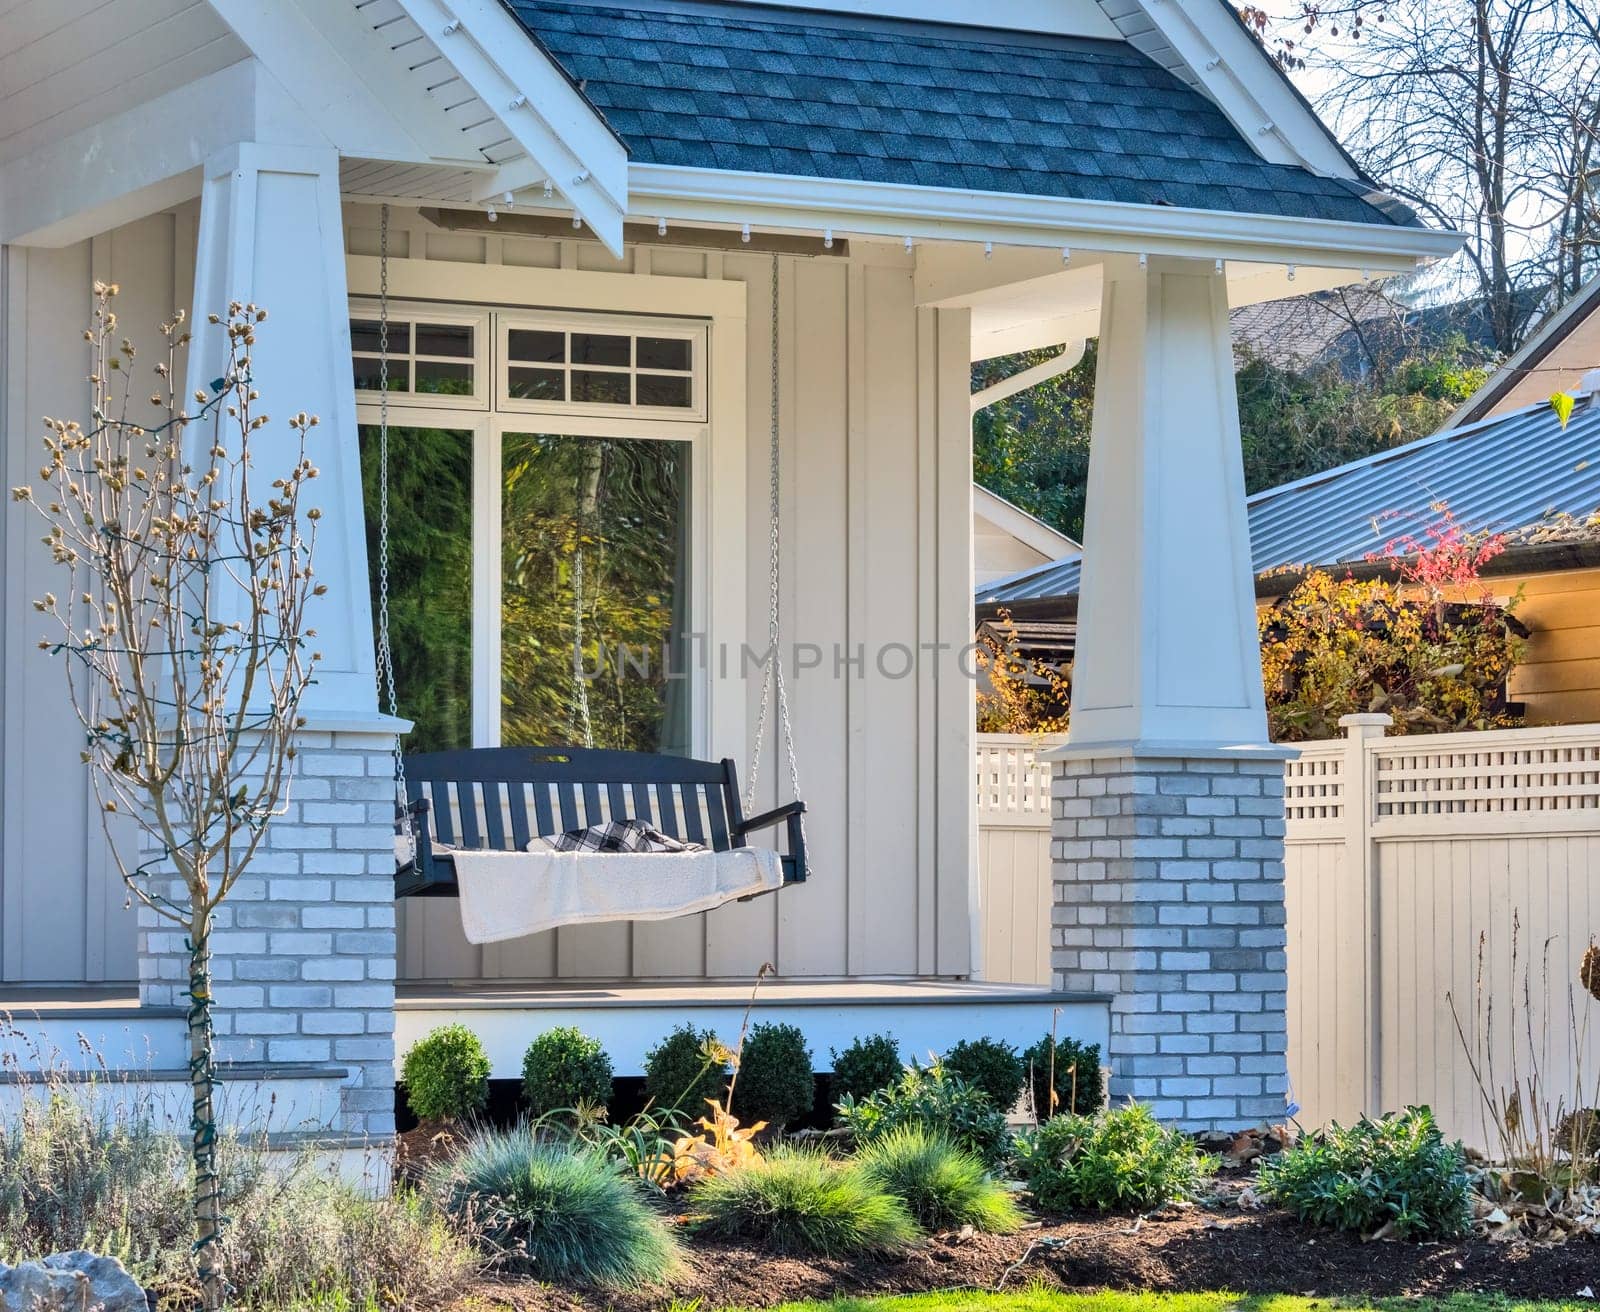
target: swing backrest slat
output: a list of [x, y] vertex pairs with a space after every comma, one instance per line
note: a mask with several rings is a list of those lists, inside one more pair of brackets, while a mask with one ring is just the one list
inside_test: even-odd
[[430, 835], [437, 842], [459, 847], [522, 851], [531, 838], [597, 825], [613, 819], [640, 819], [668, 833], [719, 851], [742, 845], [736, 769], [731, 761], [716, 762], [604, 749], [554, 748], [492, 748], [413, 755], [406, 759], [407, 790], [412, 800], [428, 799]]

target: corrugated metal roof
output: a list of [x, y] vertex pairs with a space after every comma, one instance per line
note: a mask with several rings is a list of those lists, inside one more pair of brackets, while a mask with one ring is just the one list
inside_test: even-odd
[[1413, 212], [1366, 184], [1263, 161], [1212, 101], [1125, 42], [1061, 37], [817, 11], [799, 14], [758, 5], [670, 2], [658, 6], [506, 0], [513, 13], [578, 84], [639, 162], [1383, 224], [1421, 225]]
[[[1588, 517], [1600, 506], [1600, 400], [1580, 402], [1565, 430], [1546, 401], [1475, 424], [1444, 431], [1391, 450], [1251, 496], [1248, 502], [1254, 572], [1287, 566], [1353, 564], [1407, 536], [1418, 537], [1439, 518], [1434, 506], [1443, 501], [1461, 526], [1472, 532], [1506, 532], [1524, 528], [1554, 513]], [[1072, 556], [991, 583], [977, 590], [978, 604], [1018, 603], [1074, 595], [1079, 587], [1080, 557]]]

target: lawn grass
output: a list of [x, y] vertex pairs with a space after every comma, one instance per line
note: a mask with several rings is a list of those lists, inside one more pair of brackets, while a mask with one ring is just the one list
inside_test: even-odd
[[997, 1294], [974, 1291], [946, 1291], [915, 1295], [876, 1297], [842, 1297], [828, 1300], [787, 1303], [767, 1312], [1544, 1312], [1590, 1306], [1587, 1300], [1557, 1301], [1515, 1300], [1493, 1295], [1456, 1295], [1435, 1299], [1336, 1297], [1307, 1297], [1284, 1295], [1113, 1293], [1074, 1294], [1035, 1288]]

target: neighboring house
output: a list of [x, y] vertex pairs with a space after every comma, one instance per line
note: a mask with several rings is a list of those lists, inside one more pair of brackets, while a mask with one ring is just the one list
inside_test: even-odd
[[974, 579], [980, 587], [995, 580], [1051, 561], [1082, 549], [1079, 543], [979, 484], [973, 484], [973, 503]]
[[1545, 319], [1534, 334], [1451, 416], [1447, 427], [1459, 427], [1543, 400], [1556, 392], [1578, 389], [1586, 373], [1600, 365], [1600, 275], [1586, 283], [1573, 298]]
[[[274, 1076], [315, 1085], [300, 1113], [327, 1128], [382, 1137], [392, 1128], [395, 1051], [440, 1022], [464, 1019], [486, 1039], [497, 1078], [514, 1078], [528, 1037], [557, 1020], [589, 1027], [633, 1075], [647, 1043], [684, 1018], [734, 1031], [752, 976], [772, 962], [761, 1006], [804, 1026], [819, 1060], [853, 1033], [892, 1028], [912, 1053], [967, 1032], [1021, 1039], [1060, 1025], [1104, 1044], [1115, 1096], [1138, 1095], [1186, 1125], [1238, 1125], [1283, 1113], [1283, 975], [1275, 841], [1218, 838], [1185, 877], [1206, 882], [1205, 900], [1156, 875], [1137, 839], [1107, 839], [1098, 796], [1206, 795], [1193, 816], [1279, 813], [1283, 756], [1264, 743], [1228, 307], [1415, 269], [1458, 248], [1364, 178], [1222, 0], [1006, 0], [982, 11], [954, 0], [770, 4], [513, 0], [61, 0], [0, 15], [0, 395], [8, 481], [34, 476], [40, 415], [82, 413], [81, 326], [95, 279], [120, 281], [122, 330], [143, 344], [174, 307], [194, 309], [188, 389], [215, 378], [223, 344], [205, 315], [236, 297], [271, 307], [253, 365], [271, 411], [318, 413], [322, 654], [291, 806], [213, 939], [221, 1045], [236, 1081]], [[607, 543], [654, 524], [658, 547], [631, 556], [652, 587], [587, 593], [707, 657], [617, 718], [595, 698], [596, 742], [747, 761], [762, 700], [740, 650], [764, 650], [773, 614], [793, 648], [788, 684], [807, 804], [811, 878], [775, 895], [672, 921], [591, 923], [479, 948], [466, 942], [454, 898], [396, 898], [390, 753], [399, 734], [408, 747], [572, 746], [573, 671], [542, 602], [573, 572], [539, 567], [543, 525], [559, 514]], [[1072, 739], [1058, 764], [1056, 957], [1052, 992], [983, 984], [974, 864], [973, 690], [959, 663], [973, 631], [972, 361], [1092, 337], [1100, 339], [1085, 606]], [[65, 1053], [104, 1035], [114, 1064], [182, 1068], [183, 945], [127, 912], [93, 815], [56, 661], [38, 650], [31, 605], [57, 578], [32, 524], [13, 506], [4, 543], [3, 813], [0, 817], [0, 968], [8, 1011], [39, 1005]], [[418, 620], [397, 654], [407, 723], [380, 713], [368, 597], [379, 314], [390, 317], [397, 612]], [[1179, 990], [1142, 945], [1146, 918], [1169, 903], [1203, 993]], [[1159, 1062], [1145, 1021], [1158, 993], [1181, 1043]], [[788, 800], [788, 774], [768, 764], [757, 806]], [[768, 574], [769, 496], [779, 512], [779, 569]]]
[[[1532, 631], [1524, 661], [1513, 671], [1508, 690], [1534, 723], [1600, 722], [1600, 397], [1582, 392], [1565, 429], [1546, 400], [1437, 434], [1249, 497], [1249, 522], [1258, 600], [1264, 605], [1284, 592], [1293, 567], [1317, 565], [1366, 576], [1388, 568], [1367, 558], [1406, 537], [1421, 540], [1427, 527], [1438, 521], [1441, 502], [1468, 531], [1507, 534], [1507, 549], [1483, 568], [1485, 587], [1500, 598], [1521, 594], [1518, 616]], [[1005, 609], [1021, 624], [1062, 623], [1076, 616], [1081, 555], [1076, 554], [977, 590], [979, 622]]]

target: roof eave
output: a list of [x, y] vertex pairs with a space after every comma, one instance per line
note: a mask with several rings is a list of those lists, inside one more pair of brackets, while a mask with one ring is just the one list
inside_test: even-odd
[[1376, 273], [1403, 272], [1454, 253], [1463, 243], [1461, 235], [1428, 228], [1268, 215], [779, 174], [754, 173], [633, 162], [629, 170], [629, 194], [642, 216], [689, 222], [743, 224], [817, 231], [826, 228], [894, 239], [1001, 241], [1015, 245], [1080, 247], [1131, 253], [1180, 255], [1366, 269]]

